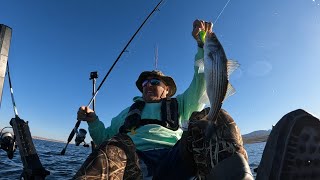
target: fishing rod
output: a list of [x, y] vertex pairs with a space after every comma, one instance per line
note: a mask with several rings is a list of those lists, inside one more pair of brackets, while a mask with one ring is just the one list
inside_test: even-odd
[[20, 155], [23, 166], [23, 170], [20, 179], [27, 179], [25, 180], [36, 179], [43, 180], [46, 176], [50, 174], [50, 172], [46, 170], [42, 165], [33, 143], [32, 138], [29, 127], [27, 122], [19, 118], [13, 94], [13, 90], [11, 81], [10, 74], [8, 59], [9, 50], [12, 33], [12, 29], [5, 25], [0, 24], [0, 44], [1, 58], [0, 56], [1, 62], [5, 59], [6, 64], [2, 64], [0, 71], [5, 73], [7, 69], [7, 74], [9, 82], [10, 91], [15, 117], [10, 120], [10, 124], [12, 127], [14, 135], [6, 133], [1, 133], [1, 148], [4, 142], [13, 147], [7, 147], [7, 151], [9, 159], [13, 159], [13, 153], [15, 149], [15, 142], [18, 146]]
[[7, 73], [9, 84], [11, 98], [14, 112], [16, 118], [17, 116], [18, 118], [18, 112], [16, 106], [15, 100], [14, 98], [12, 85], [11, 80], [9, 67], [9, 63], [7, 61]]
[[[90, 106], [93, 101], [95, 98], [101, 87], [112, 70], [122, 55], [126, 50], [129, 45], [136, 35], [144, 25], [146, 22], [157, 9], [158, 11], [158, 8], [162, 3], [165, 0], [161, 0], [155, 7], [143, 22], [131, 38], [128, 42], [112, 65], [107, 73], [104, 77], [102, 81], [93, 95], [87, 106]], [[77, 131], [78, 128], [81, 122], [81, 120], [77, 120], [75, 126], [71, 132], [69, 136], [66, 144], [64, 148], [61, 152], [61, 155], [64, 155], [67, 147], [69, 143], [70, 143], [74, 136]]]
[[[12, 33], [12, 29], [6, 25], [0, 24], [0, 79], [0, 104], [1, 106], [3, 88], [4, 84], [4, 80], [6, 75], [7, 64], [11, 39]], [[9, 128], [13, 128], [11, 127], [3, 127], [5, 128], [1, 129], [0, 136], [0, 148], [7, 152], [8, 159], [12, 159], [15, 151], [16, 146], [15, 143], [15, 138], [12, 132], [3, 132], [4, 129]]]

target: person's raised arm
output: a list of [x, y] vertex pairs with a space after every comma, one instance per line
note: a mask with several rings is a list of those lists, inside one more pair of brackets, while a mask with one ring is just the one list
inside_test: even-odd
[[194, 75], [190, 85], [189, 86], [185, 91], [185, 92], [177, 96], [177, 99], [179, 104], [179, 108], [180, 118], [182, 122], [188, 120], [191, 115], [193, 111], [199, 111], [203, 108], [203, 104], [199, 102], [200, 97], [202, 96], [205, 90], [205, 80], [204, 75], [203, 73], [199, 73], [199, 67], [196, 62], [203, 61], [204, 54], [203, 50], [203, 46], [204, 42], [203, 41], [204, 37], [207, 32], [212, 32], [212, 24], [211, 22], [207, 22], [200, 20], [196, 20], [193, 22], [193, 26], [192, 35], [196, 41], [198, 46], [198, 51], [195, 57]]

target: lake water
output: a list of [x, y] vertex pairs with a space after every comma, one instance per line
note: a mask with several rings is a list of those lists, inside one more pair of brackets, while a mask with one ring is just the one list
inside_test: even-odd
[[[65, 144], [61, 143], [45, 141], [41, 140], [34, 140], [35, 145], [42, 164], [45, 168], [45, 169], [50, 171], [50, 175], [45, 178], [49, 180], [64, 179], [70, 179], [74, 175], [91, 151], [91, 147], [87, 148], [82, 146], [77, 146], [70, 144], [67, 149], [66, 154], [63, 156], [60, 155], [61, 150], [64, 148]], [[0, 180], [6, 180], [19, 179], [21, 173], [23, 168], [21, 161], [20, 156], [18, 151], [16, 151], [12, 160], [8, 159], [6, 152], [0, 149]], [[265, 144], [266, 143], [257, 143], [245, 145], [249, 158], [249, 164], [252, 170], [257, 167], [260, 161]]]

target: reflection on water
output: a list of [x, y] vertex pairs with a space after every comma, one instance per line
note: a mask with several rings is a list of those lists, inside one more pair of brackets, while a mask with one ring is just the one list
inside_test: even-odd
[[[80, 167], [91, 151], [91, 148], [86, 148], [82, 146], [69, 145], [65, 155], [63, 156], [60, 155], [61, 150], [64, 148], [65, 144], [61, 143], [51, 142], [40, 140], [34, 140], [34, 143], [41, 161], [46, 170], [50, 170], [50, 175], [45, 178], [50, 180], [63, 179], [70, 179], [76, 172]], [[2, 149], [0, 152], [0, 179], [3, 180], [19, 179], [21, 173], [23, 168], [20, 158], [19, 152], [15, 152], [13, 160], [8, 159], [6, 154]], [[257, 143], [255, 144], [249, 144], [245, 145], [249, 158], [249, 164], [252, 170], [257, 167], [260, 161], [265, 143]]]

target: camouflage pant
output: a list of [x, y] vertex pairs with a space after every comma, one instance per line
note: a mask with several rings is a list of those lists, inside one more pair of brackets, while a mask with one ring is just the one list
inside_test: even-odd
[[101, 144], [97, 149], [92, 152], [72, 179], [81, 180], [87, 179], [94, 180], [104, 179], [107, 180], [120, 180], [124, 179], [127, 180], [131, 180], [142, 179], [142, 174], [139, 167], [138, 162], [138, 158], [135, 152], [135, 147], [130, 137], [125, 134], [118, 134]]

